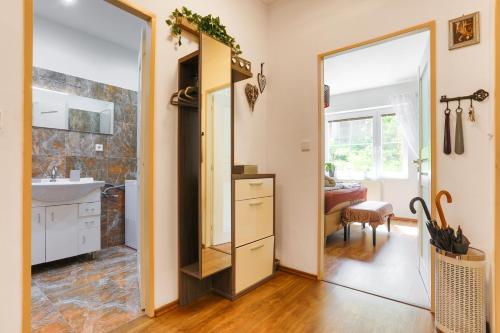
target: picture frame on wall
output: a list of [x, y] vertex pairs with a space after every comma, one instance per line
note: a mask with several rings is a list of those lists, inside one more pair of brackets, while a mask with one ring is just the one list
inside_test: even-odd
[[462, 16], [451, 20], [449, 20], [449, 50], [455, 49], [480, 43], [480, 22], [479, 11], [471, 14]]

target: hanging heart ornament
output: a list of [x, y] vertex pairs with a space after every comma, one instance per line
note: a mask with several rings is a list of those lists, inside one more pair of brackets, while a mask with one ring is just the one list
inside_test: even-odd
[[261, 71], [262, 72], [258, 73], [257, 77], [260, 93], [264, 93], [263, 92], [266, 86], [267, 82], [266, 76], [263, 73], [263, 67], [264, 63], [261, 63]]
[[257, 87], [257, 86], [247, 83], [245, 90], [246, 96], [252, 112], [253, 110], [254, 112], [254, 107], [256, 102], [259, 95], [259, 91]]

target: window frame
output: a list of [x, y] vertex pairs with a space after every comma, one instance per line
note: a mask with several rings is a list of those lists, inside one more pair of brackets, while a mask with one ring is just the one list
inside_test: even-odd
[[404, 138], [402, 138], [403, 142], [402, 149], [402, 172], [383, 172], [382, 147], [382, 116], [388, 116], [395, 115], [394, 109], [392, 105], [383, 105], [376, 107], [368, 108], [356, 110], [325, 113], [325, 162], [331, 162], [329, 158], [329, 148], [328, 141], [331, 136], [329, 122], [344, 121], [361, 119], [366, 118], [372, 118], [373, 147], [374, 177], [376, 179], [409, 179], [408, 168], [409, 159], [408, 152], [408, 148]]

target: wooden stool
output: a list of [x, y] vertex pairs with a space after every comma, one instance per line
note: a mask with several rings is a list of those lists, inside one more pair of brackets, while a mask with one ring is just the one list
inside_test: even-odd
[[363, 229], [364, 229], [366, 222], [371, 226], [373, 234], [373, 246], [376, 246], [376, 229], [378, 226], [383, 224], [387, 221], [388, 232], [390, 232], [390, 220], [394, 215], [392, 206], [390, 203], [377, 201], [366, 201], [361, 203], [345, 208], [342, 214], [342, 223], [344, 227], [344, 242], [350, 237], [350, 224], [354, 222], [362, 223]]

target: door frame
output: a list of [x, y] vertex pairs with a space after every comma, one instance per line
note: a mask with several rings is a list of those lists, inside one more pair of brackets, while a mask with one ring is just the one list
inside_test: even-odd
[[495, 69], [494, 78], [494, 126], [494, 134], [495, 139], [494, 146], [494, 160], [495, 164], [494, 175], [495, 180], [494, 197], [494, 242], [493, 265], [493, 282], [492, 321], [492, 332], [496, 329], [500, 320], [500, 136], [500, 93], [499, 89], [500, 77], [500, 0], [496, 0], [494, 4], [495, 8], [494, 17], [495, 26], [494, 27], [495, 43], [494, 52], [495, 60], [494, 65]]
[[[430, 21], [425, 23], [356, 43], [343, 47], [322, 53], [317, 55], [318, 94], [317, 98], [318, 108], [318, 181], [318, 249], [317, 276], [318, 280], [322, 280], [324, 276], [324, 220], [325, 216], [324, 211], [324, 170], [325, 152], [324, 135], [325, 135], [323, 98], [324, 94], [323, 89], [324, 82], [323, 71], [324, 60], [331, 56], [374, 45], [409, 35], [424, 31], [429, 31], [430, 35], [430, 73], [431, 95], [431, 172], [432, 176], [431, 183], [431, 196], [434, 197], [436, 193], [437, 176], [436, 141], [436, 112], [437, 108], [436, 81], [436, 21]], [[431, 289], [430, 293], [431, 301], [431, 311], [434, 311], [434, 291], [433, 266], [431, 262]], [[431, 203], [431, 213], [434, 218], [436, 211], [435, 205]], [[433, 255], [431, 259], [433, 261]]]
[[[142, 230], [141, 241], [141, 269], [145, 278], [143, 281], [145, 294], [145, 312], [147, 316], [154, 317], [155, 312], [154, 293], [154, 156], [155, 75], [156, 25], [156, 16], [152, 13], [136, 6], [127, 0], [104, 0], [109, 3], [145, 21], [148, 27], [150, 40], [149, 55], [148, 81], [144, 84], [148, 89], [147, 100], [140, 100], [144, 105], [143, 111], [148, 109], [146, 119], [140, 126], [148, 131], [142, 130], [145, 150], [141, 152], [144, 163], [141, 190], [141, 226]], [[30, 332], [31, 328], [31, 203], [32, 191], [31, 187], [32, 169], [32, 90], [33, 46], [34, 0], [24, 0], [23, 6], [24, 28], [23, 91], [23, 170], [22, 190], [23, 196], [22, 217], [22, 332]]]

